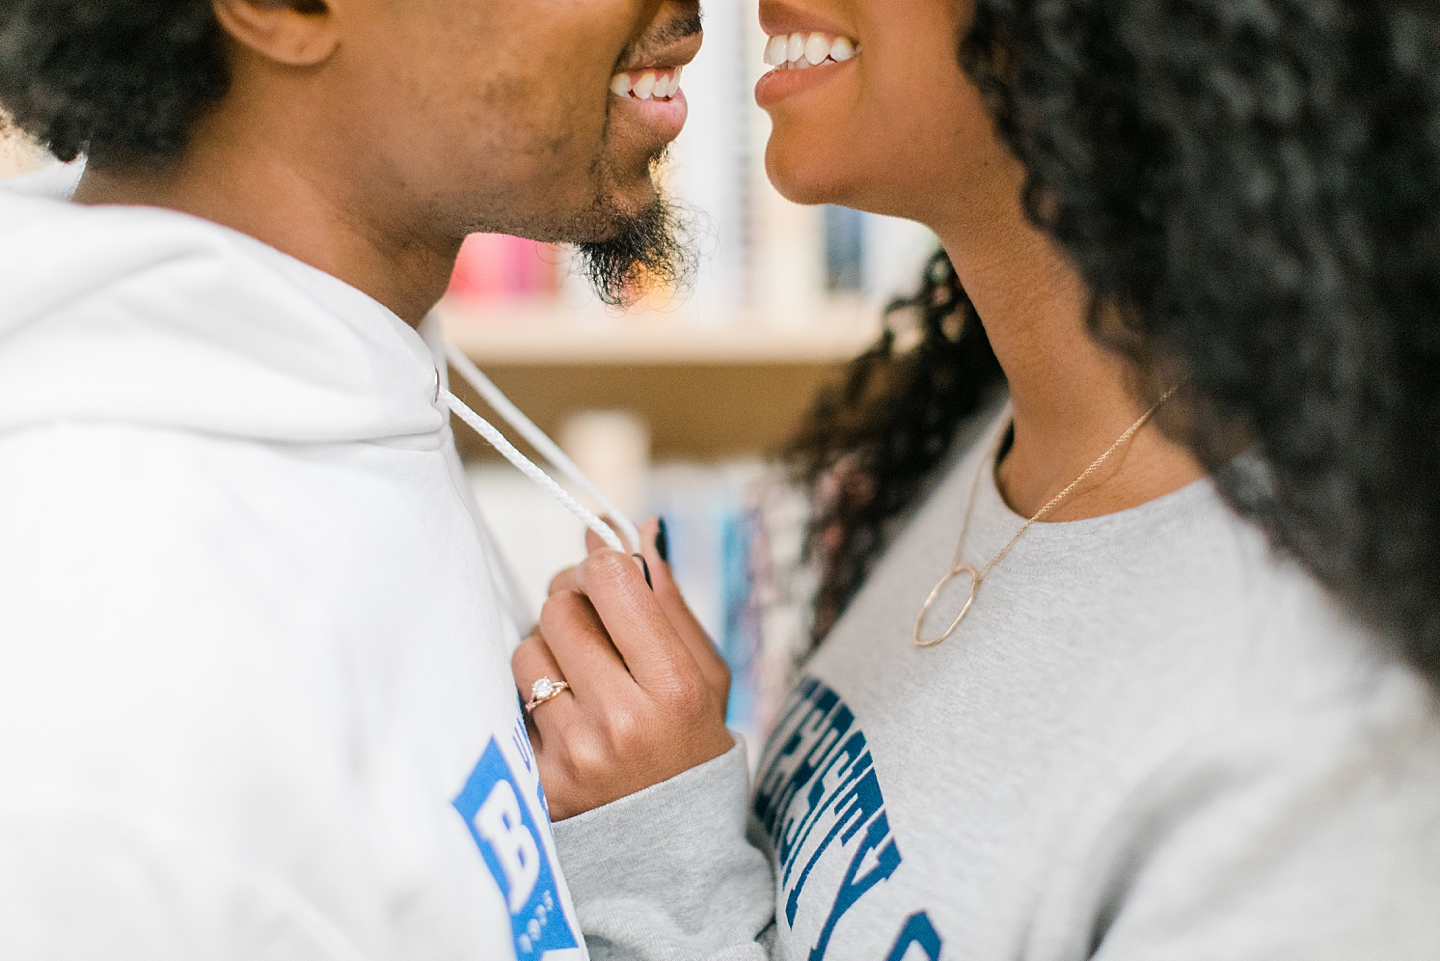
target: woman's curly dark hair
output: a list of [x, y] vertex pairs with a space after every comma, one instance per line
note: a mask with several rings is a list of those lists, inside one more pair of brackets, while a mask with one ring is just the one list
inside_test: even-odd
[[[827, 633], [861, 585], [895, 521], [921, 496], [934, 469], [943, 460], [960, 423], [978, 411], [1003, 376], [985, 331], [947, 256], [941, 251], [928, 262], [919, 293], [888, 305], [882, 340], [854, 362], [844, 382], [823, 392], [802, 431], [792, 442], [786, 455], [798, 475], [812, 485], [816, 500], [806, 549], [821, 570], [812, 634], [816, 642]], [[917, 343], [898, 353], [895, 320], [909, 316], [916, 321]]]
[[[982, 89], [1004, 139], [1028, 170], [1024, 198], [1029, 216], [1071, 256], [1095, 295], [1090, 324], [1099, 339], [1133, 359], [1141, 370], [1181, 371], [1188, 379], [1186, 415], [1173, 429], [1215, 476], [1229, 503], [1261, 525], [1280, 549], [1294, 556], [1362, 620], [1397, 643], [1412, 663], [1440, 683], [1440, 3], [1422, 0], [975, 0], [975, 19], [961, 45], [961, 64]], [[927, 431], [919, 422], [887, 423], [874, 419], [874, 435]], [[876, 546], [860, 538], [841, 567], [866, 565]], [[878, 491], [912, 482], [875, 474], [865, 480]]]
[[58, 159], [69, 161], [84, 152], [96, 166], [139, 162], [162, 165], [180, 155], [195, 117], [226, 94], [229, 80], [220, 27], [209, 0], [0, 0], [0, 102], [18, 127], [47, 147]]

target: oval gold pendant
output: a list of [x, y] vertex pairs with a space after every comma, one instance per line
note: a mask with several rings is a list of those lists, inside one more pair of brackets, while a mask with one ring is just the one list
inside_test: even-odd
[[[922, 607], [916, 622], [913, 635], [914, 645], [921, 647], [929, 647], [938, 645], [950, 637], [961, 623], [974, 603], [980, 580], [978, 572], [972, 565], [962, 565], [951, 570], [937, 583]], [[971, 581], [969, 596], [960, 612], [944, 633], [933, 639], [927, 641], [920, 639], [926, 617], [948, 583], [962, 575], [969, 574]]]

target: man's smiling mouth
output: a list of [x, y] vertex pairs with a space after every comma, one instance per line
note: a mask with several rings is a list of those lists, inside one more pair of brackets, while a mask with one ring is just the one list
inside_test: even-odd
[[670, 100], [680, 89], [683, 67], [677, 66], [672, 68], [617, 73], [612, 79], [610, 89], [617, 97], [641, 100]]
[[644, 101], [668, 101], [676, 97], [680, 89], [683, 68], [698, 56], [703, 40], [703, 28], [699, 14], [674, 19], [652, 31], [632, 46], [617, 65], [622, 68], [613, 75], [609, 85], [611, 91], [617, 98]]

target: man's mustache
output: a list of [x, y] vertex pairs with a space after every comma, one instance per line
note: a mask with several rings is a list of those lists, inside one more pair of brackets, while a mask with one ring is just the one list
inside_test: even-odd
[[692, 14], [684, 15], [673, 19], [659, 29], [655, 35], [649, 38], [649, 42], [658, 46], [662, 46], [684, 40], [701, 33], [703, 29], [703, 16], [697, 12]]
[[630, 45], [619, 58], [620, 64], [641, 63], [648, 59], [651, 53], [664, 50], [671, 45], [703, 33], [703, 16], [697, 12], [677, 16], [660, 25]]

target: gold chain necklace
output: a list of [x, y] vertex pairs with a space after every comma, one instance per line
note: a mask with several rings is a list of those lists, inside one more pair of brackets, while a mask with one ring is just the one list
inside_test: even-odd
[[[1178, 385], [1169, 390], [1079, 476], [1026, 521], [1005, 545], [982, 568], [960, 563], [981, 477], [992, 457], [996, 454], [1008, 431], [1002, 431], [991, 454], [980, 466], [970, 493], [959, 540], [950, 568], [934, 587], [921, 609], [914, 626], [913, 643], [920, 647], [934, 647], [953, 635], [974, 604], [980, 585], [1024, 534], [1097, 470], [1122, 446], [1133, 437], [1178, 390]], [[948, 583], [964, 575], [969, 575], [971, 582], [969, 595], [961, 611], [943, 633], [931, 640], [922, 640], [922, 630], [930, 610]]]

